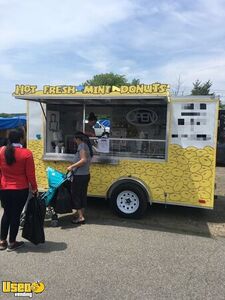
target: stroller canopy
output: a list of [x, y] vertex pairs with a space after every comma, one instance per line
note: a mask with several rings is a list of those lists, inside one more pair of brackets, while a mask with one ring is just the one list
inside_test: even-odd
[[52, 168], [48, 167], [46, 171], [47, 171], [47, 175], [49, 188], [47, 192], [43, 194], [43, 198], [45, 202], [45, 203], [47, 207], [55, 194], [58, 187], [64, 183], [67, 179], [67, 175], [56, 170]]

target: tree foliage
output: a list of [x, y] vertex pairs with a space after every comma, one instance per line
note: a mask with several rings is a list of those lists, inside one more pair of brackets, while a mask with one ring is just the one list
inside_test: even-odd
[[7, 118], [19, 116], [23, 116], [27, 114], [25, 113], [0, 113], [0, 117]]
[[193, 84], [193, 88], [191, 92], [191, 95], [213, 95], [213, 93], [210, 93], [210, 89], [212, 85], [212, 82], [209, 80], [204, 83], [201, 83], [201, 81], [197, 79]]
[[140, 84], [140, 80], [135, 78], [129, 83], [125, 75], [115, 74], [111, 72], [109, 73], [105, 73], [94, 75], [92, 79], [86, 80], [84, 84], [82, 85], [87, 85], [100, 86], [102, 85], [115, 86], [119, 87], [123, 85], [135, 85]]
[[[212, 82], [209, 80], [204, 83], [201, 83], [201, 81], [197, 80], [193, 83], [193, 88], [191, 94], [192, 95], [214, 95], [214, 93], [210, 93], [210, 89], [212, 85]], [[219, 108], [221, 109], [225, 109], [225, 104], [223, 104], [220, 98], [220, 96], [218, 96], [219, 100]]]
[[131, 82], [130, 84], [133, 85], [139, 85], [140, 83], [140, 79], [138, 79], [134, 78]]

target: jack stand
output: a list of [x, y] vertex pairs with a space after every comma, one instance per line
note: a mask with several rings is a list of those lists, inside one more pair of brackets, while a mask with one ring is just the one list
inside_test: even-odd
[[164, 191], [165, 203], [165, 208], [167, 208], [167, 195], [169, 195], [165, 192]]

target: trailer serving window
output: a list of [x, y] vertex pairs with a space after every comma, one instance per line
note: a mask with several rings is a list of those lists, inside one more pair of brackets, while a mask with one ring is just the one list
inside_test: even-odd
[[107, 132], [109, 143], [109, 153], [103, 155], [110, 157], [118, 158], [159, 159], [165, 159], [166, 153], [167, 119], [167, 102], [164, 98], [160, 99], [145, 99], [141, 98], [133, 99], [86, 99], [82, 102], [70, 103], [46, 104], [46, 153], [50, 153], [73, 154], [75, 150], [75, 146], [73, 137], [75, 132], [84, 130], [84, 126], [90, 112], [94, 112], [97, 116], [99, 121], [107, 120], [109, 126], [100, 128], [100, 122], [96, 124], [95, 128], [97, 137], [92, 140], [95, 150], [95, 157], [103, 157], [102, 153], [98, 151], [98, 139], [103, 132]]
[[59, 153], [63, 154], [65, 153], [70, 154], [74, 154], [75, 148], [74, 137], [75, 131], [83, 131], [83, 105], [72, 105], [50, 104], [46, 104], [46, 139], [45, 143], [46, 147], [46, 153]]

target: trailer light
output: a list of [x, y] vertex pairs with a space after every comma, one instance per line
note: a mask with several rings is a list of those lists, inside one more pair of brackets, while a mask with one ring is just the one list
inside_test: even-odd
[[199, 199], [199, 203], [206, 203], [206, 200], [202, 199]]

